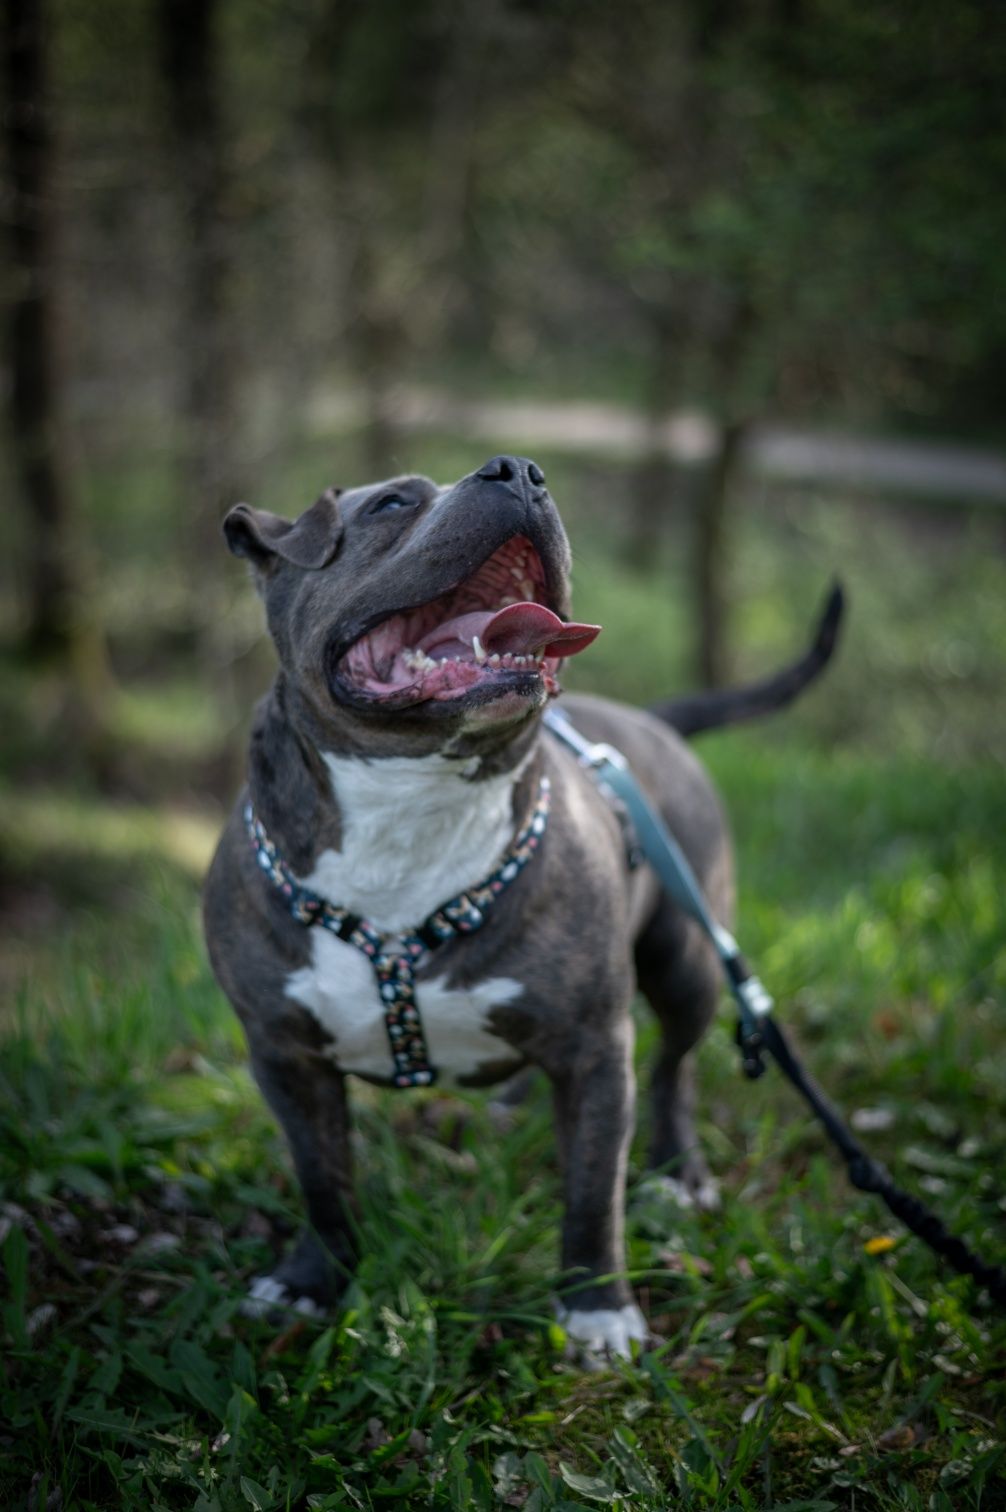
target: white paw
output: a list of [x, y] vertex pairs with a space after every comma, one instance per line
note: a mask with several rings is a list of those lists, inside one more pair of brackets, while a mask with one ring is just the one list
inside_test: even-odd
[[655, 1197], [669, 1202], [681, 1209], [689, 1209], [696, 1207], [705, 1212], [714, 1212], [719, 1210], [721, 1203], [718, 1185], [712, 1177], [708, 1177], [694, 1191], [678, 1178], [664, 1174], [651, 1174], [639, 1183], [637, 1190], [641, 1198]]
[[556, 1307], [557, 1316], [571, 1342], [590, 1355], [615, 1355], [631, 1359], [631, 1341], [635, 1340], [644, 1346], [650, 1335], [643, 1315], [636, 1304], [628, 1304], [616, 1309], [582, 1309], [568, 1310], [558, 1301]]
[[324, 1311], [313, 1299], [305, 1295], [294, 1297], [283, 1283], [278, 1282], [273, 1276], [266, 1275], [256, 1278], [253, 1282], [239, 1310], [245, 1316], [255, 1318], [263, 1317], [276, 1308], [286, 1309], [310, 1317], [321, 1317]]

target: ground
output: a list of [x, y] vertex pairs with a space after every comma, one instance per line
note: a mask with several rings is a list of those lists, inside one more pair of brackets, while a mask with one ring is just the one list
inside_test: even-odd
[[[501, 1136], [482, 1096], [361, 1092], [356, 1099], [364, 1261], [343, 1311], [278, 1328], [240, 1316], [239, 1299], [297, 1226], [301, 1206], [278, 1135], [248, 1076], [240, 1033], [208, 973], [198, 928], [198, 879], [222, 811], [197, 802], [223, 712], [181, 676], [148, 682], [122, 674], [115, 781], [34, 780], [30, 719], [24, 716], [0, 799], [2, 905], [12, 925], [0, 955], [6, 1011], [0, 1048], [0, 1257], [7, 1282], [0, 1308], [0, 1502], [4, 1507], [210, 1509], [311, 1507], [560, 1508], [619, 1502], [631, 1509], [949, 1509], [1006, 1507], [1006, 1324], [990, 1303], [846, 1183], [839, 1164], [776, 1072], [753, 1086], [740, 1076], [728, 1007], [701, 1052], [701, 1131], [724, 1196], [720, 1214], [681, 1213], [638, 1190], [646, 1107], [630, 1175], [629, 1255], [636, 1289], [660, 1344], [633, 1362], [586, 1374], [569, 1361], [551, 1307], [559, 1204], [546, 1093], [540, 1086]], [[832, 683], [777, 723], [714, 736], [701, 744], [731, 814], [741, 864], [740, 936], [817, 1076], [896, 1175], [993, 1260], [1004, 1252], [1006, 787], [996, 753], [1004, 572], [985, 536], [888, 541], [863, 521], [829, 554], [833, 514], [784, 516], [742, 538], [745, 588], [736, 608], [744, 668], [754, 672], [797, 640], [837, 554], [851, 571], [852, 626]], [[661, 664], [679, 657], [683, 617], [661, 574], [623, 574], [586, 514], [577, 557], [578, 611], [613, 627], [598, 643], [594, 685], [641, 700], [675, 686]], [[19, 706], [46, 726], [44, 679]], [[640, 1008], [639, 1071], [644, 1084], [653, 1031]], [[162, 770], [187, 764], [185, 783], [168, 783]]]

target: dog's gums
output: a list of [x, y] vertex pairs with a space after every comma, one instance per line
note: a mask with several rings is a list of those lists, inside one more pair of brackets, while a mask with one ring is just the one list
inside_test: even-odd
[[356, 641], [340, 661], [338, 676], [357, 694], [398, 708], [422, 702], [455, 700], [476, 689], [513, 688], [515, 680], [526, 679], [529, 694], [543, 685], [548, 695], [559, 691], [555, 673], [561, 660], [588, 647], [601, 627], [563, 621], [543, 601], [547, 595], [544, 569], [532, 543], [522, 535], [507, 541], [458, 587], [424, 605], [392, 615]]

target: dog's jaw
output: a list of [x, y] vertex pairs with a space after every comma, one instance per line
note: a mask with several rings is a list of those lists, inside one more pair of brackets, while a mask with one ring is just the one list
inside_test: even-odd
[[565, 623], [556, 613], [544, 566], [532, 541], [520, 533], [505, 541], [455, 587], [415, 607], [391, 613], [355, 639], [338, 659], [332, 680], [335, 698], [388, 710], [406, 710], [420, 704], [464, 702], [467, 707], [485, 708], [499, 700], [537, 706], [558, 692], [557, 672], [562, 659], [588, 647], [600, 627]]

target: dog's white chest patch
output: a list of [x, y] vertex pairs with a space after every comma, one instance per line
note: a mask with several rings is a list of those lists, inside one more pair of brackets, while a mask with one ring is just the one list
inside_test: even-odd
[[[372, 966], [367, 958], [354, 946], [319, 928], [311, 933], [312, 962], [288, 976], [285, 994], [309, 1010], [334, 1040], [331, 1055], [342, 1070], [389, 1079], [393, 1068], [383, 1009]], [[443, 977], [418, 983], [417, 998], [429, 1056], [442, 1084], [471, 1074], [487, 1063], [505, 1058], [507, 1045], [487, 1028], [491, 1010], [513, 1001], [523, 993], [523, 985], [510, 977], [491, 978], [467, 988], [450, 988]]]
[[[440, 905], [489, 875], [504, 853], [513, 831], [513, 790], [522, 768], [477, 783], [467, 779], [463, 761], [439, 756], [366, 760], [323, 754], [342, 817], [342, 848], [322, 852], [304, 883], [312, 891], [363, 916], [377, 929], [388, 934], [416, 927]], [[331, 1054], [341, 1069], [389, 1079], [394, 1070], [381, 998], [371, 963], [356, 947], [317, 927], [311, 933], [311, 962], [288, 977], [285, 993], [310, 1011], [333, 1038]], [[523, 986], [509, 977], [491, 978], [467, 988], [450, 988], [443, 976], [417, 983], [416, 996], [430, 1062], [443, 1083], [463, 1077], [507, 1056], [507, 1045], [487, 1028], [490, 1012], [522, 995]]]
[[323, 754], [342, 817], [343, 830], [341, 850], [324, 850], [303, 882], [312, 891], [363, 916], [383, 932], [417, 927], [438, 906], [485, 878], [499, 861], [514, 832], [513, 790], [523, 767], [477, 783], [464, 779], [464, 762], [437, 755], [420, 758], [391, 758], [369, 761]]

